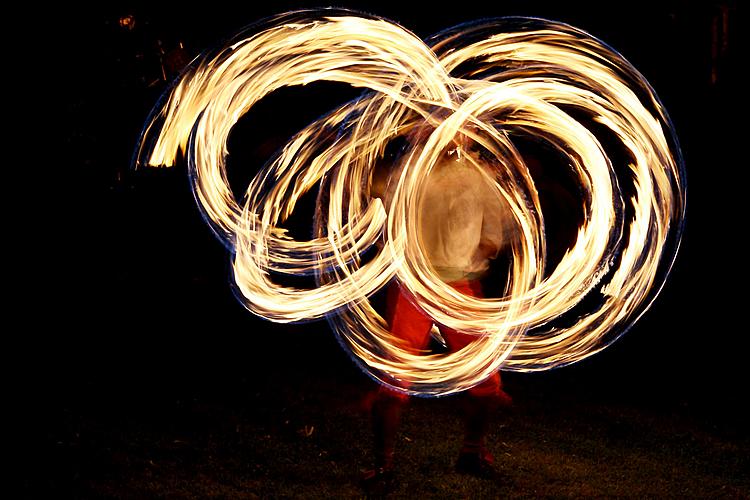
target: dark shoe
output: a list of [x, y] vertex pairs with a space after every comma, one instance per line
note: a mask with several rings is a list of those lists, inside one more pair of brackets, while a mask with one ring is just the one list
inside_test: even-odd
[[396, 484], [394, 471], [392, 467], [378, 467], [364, 472], [360, 480], [360, 485], [365, 492], [375, 495], [383, 495], [391, 491], [395, 488]]
[[494, 466], [494, 458], [485, 448], [478, 452], [461, 452], [456, 462], [455, 467], [456, 472], [460, 474], [465, 474], [484, 479], [494, 479], [498, 477], [498, 473]]

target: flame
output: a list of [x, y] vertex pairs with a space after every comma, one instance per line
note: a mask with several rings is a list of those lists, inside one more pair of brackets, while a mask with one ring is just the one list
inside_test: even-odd
[[[577, 362], [603, 349], [628, 329], [651, 304], [666, 279], [679, 246], [685, 207], [684, 167], [669, 118], [649, 84], [624, 58], [590, 35], [568, 25], [537, 19], [515, 18], [497, 19], [450, 28], [425, 42], [391, 21], [346, 11], [324, 10], [287, 13], [247, 29], [224, 47], [193, 62], [152, 115], [139, 146], [137, 164], [172, 166], [179, 151], [186, 155], [197, 201], [216, 234], [234, 253], [234, 278], [244, 305], [255, 314], [276, 322], [295, 322], [328, 317], [341, 340], [367, 372], [384, 383], [416, 395], [441, 395], [466, 390], [499, 369], [521, 371], [542, 370]], [[465, 135], [495, 156], [497, 194], [509, 205], [519, 235], [510, 242], [511, 268], [506, 292], [501, 299], [463, 296], [438, 278], [426, 259], [415, 223], [424, 180], [444, 152]], [[242, 206], [233, 198], [225, 172], [227, 138], [235, 122], [262, 98], [276, 89], [318, 81], [341, 82], [367, 90], [360, 98], [341, 106], [297, 133], [250, 183]], [[574, 245], [545, 276], [546, 248], [542, 210], [531, 175], [511, 137], [515, 129], [537, 136], [564, 154], [581, 187], [584, 218]], [[436, 322], [476, 336], [476, 342], [447, 356], [416, 354], [400, 344], [367, 298], [395, 277]], [[404, 153], [403, 164], [387, 203], [370, 195], [370, 179], [387, 142], [425, 126], [431, 131]], [[280, 227], [303, 194], [320, 185], [314, 238], [308, 241], [292, 240]], [[633, 160], [627, 175], [617, 172], [597, 136], [569, 112], [582, 112], [615, 136]], [[278, 274], [315, 274], [320, 285], [312, 290], [283, 286], [272, 279]], [[578, 314], [582, 299], [599, 293], [596, 305]], [[624, 201], [622, 184], [634, 186], [631, 198]], [[556, 320], [572, 310], [577, 317], [563, 324]], [[363, 259], [365, 251], [379, 249], [372, 258]]]

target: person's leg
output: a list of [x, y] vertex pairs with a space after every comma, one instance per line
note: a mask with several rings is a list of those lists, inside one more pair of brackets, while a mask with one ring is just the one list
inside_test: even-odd
[[[380, 386], [376, 391], [372, 407], [372, 423], [374, 442], [375, 469], [390, 469], [393, 464], [393, 457], [397, 432], [403, 407], [408, 400], [408, 395], [391, 389], [385, 386]], [[432, 322], [425, 314], [410, 301], [408, 296], [395, 282], [390, 285], [388, 292], [387, 315], [391, 331], [396, 337], [406, 340], [415, 351], [422, 349], [427, 345]]]
[[400, 421], [402, 410], [409, 398], [404, 394], [382, 387], [377, 390], [372, 407], [372, 418], [373, 448], [374, 460], [376, 469], [391, 469], [393, 465], [393, 459], [397, 432]]
[[467, 391], [464, 402], [465, 431], [463, 443], [455, 465], [457, 472], [488, 478], [496, 477], [496, 472], [494, 468], [494, 458], [486, 445], [485, 440], [492, 418], [499, 406], [510, 404], [510, 399], [500, 386], [500, 379], [499, 372], [495, 374], [480, 384]]
[[[464, 439], [456, 466], [457, 470], [471, 474], [484, 475], [490, 474], [493, 457], [485, 447], [485, 437], [488, 431], [492, 416], [499, 406], [509, 405], [511, 401], [509, 396], [502, 390], [500, 374], [496, 372], [479, 384], [468, 390], [464, 397], [464, 420], [465, 426]], [[475, 340], [474, 336], [462, 333], [445, 327], [440, 328], [451, 352], [459, 351]], [[450, 284], [462, 293], [481, 298], [482, 292], [478, 282], [467, 281]]]

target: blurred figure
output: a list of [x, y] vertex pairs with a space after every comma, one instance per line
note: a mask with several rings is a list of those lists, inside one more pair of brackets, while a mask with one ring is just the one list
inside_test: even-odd
[[[489, 166], [474, 156], [468, 156], [459, 146], [436, 164], [427, 181], [417, 221], [423, 246], [432, 267], [440, 279], [465, 295], [483, 297], [481, 280], [490, 267], [490, 260], [496, 258], [501, 250], [507, 246], [515, 233], [515, 227], [509, 207], [493, 187], [494, 174]], [[485, 445], [485, 437], [492, 414], [499, 406], [511, 405], [511, 398], [502, 390], [499, 371], [466, 392], [464, 404], [464, 439], [455, 466], [457, 472], [487, 478], [494, 477], [493, 457]], [[363, 487], [368, 488], [392, 483], [394, 467], [393, 460], [396, 436], [402, 410], [409, 396], [381, 385], [371, 396], [375, 467], [364, 474]], [[388, 289], [386, 316], [392, 333], [407, 342], [417, 352], [427, 348], [434, 321], [418, 307], [409, 292], [394, 281]], [[459, 351], [476, 338], [438, 324], [438, 328], [449, 352]], [[383, 175], [376, 173], [371, 190], [374, 196], [388, 199], [387, 184]]]

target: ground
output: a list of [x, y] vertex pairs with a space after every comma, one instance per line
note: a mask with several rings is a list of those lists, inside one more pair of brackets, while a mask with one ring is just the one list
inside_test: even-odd
[[[357, 479], [370, 462], [369, 420], [359, 401], [374, 384], [339, 352], [321, 366], [303, 354], [312, 346], [296, 333], [285, 344], [294, 352], [274, 370], [258, 363], [228, 368], [217, 365], [198, 369], [172, 362], [169, 370], [136, 371], [132, 377], [98, 377], [91, 373], [68, 377], [47, 403], [46, 425], [36, 433], [43, 436], [43, 477], [31, 477], [26, 486], [45, 489], [50, 497], [72, 496], [82, 498], [363, 498]], [[584, 377], [587, 369], [563, 368], [554, 375], [505, 374], [505, 386], [515, 399], [514, 407], [497, 412], [488, 441], [501, 475], [496, 482], [458, 476], [452, 468], [460, 442], [460, 396], [412, 400], [404, 418], [397, 449], [398, 485], [388, 498], [540, 498], [622, 497], [653, 498], [750, 498], [750, 482], [747, 465], [750, 443], [741, 418], [726, 410], [712, 412], [708, 406], [676, 401], [616, 384], [593, 382]]]

